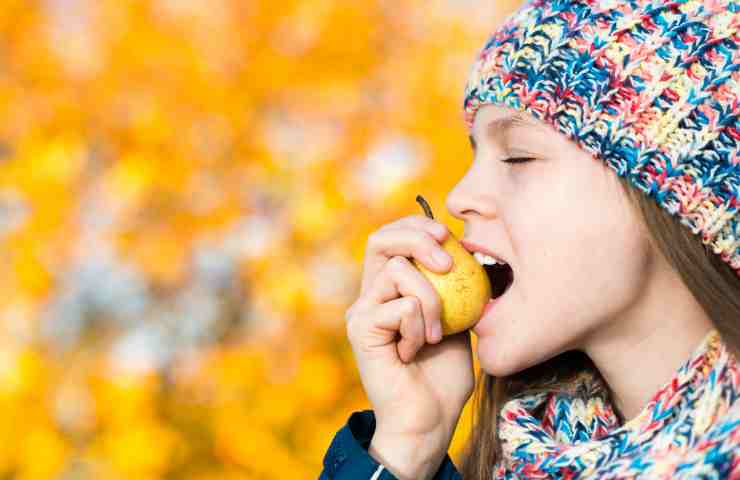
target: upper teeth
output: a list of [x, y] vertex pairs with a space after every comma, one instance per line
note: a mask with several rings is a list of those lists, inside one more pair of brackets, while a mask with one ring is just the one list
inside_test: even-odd
[[472, 254], [478, 262], [483, 265], [489, 265], [500, 264], [505, 265], [506, 263], [502, 261], [499, 261], [493, 257], [489, 255], [476, 251]]

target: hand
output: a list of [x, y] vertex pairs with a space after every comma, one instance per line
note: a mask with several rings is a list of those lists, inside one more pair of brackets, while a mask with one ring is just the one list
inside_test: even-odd
[[[346, 312], [347, 334], [354, 352], [363, 386], [375, 412], [377, 437], [417, 440], [430, 452], [446, 451], [463, 407], [472, 393], [475, 384], [469, 331], [441, 338], [441, 301], [434, 287], [407, 258], [414, 257], [428, 268], [441, 273], [449, 271], [453, 261], [439, 244], [450, 234], [444, 225], [422, 215], [412, 215], [387, 225], [370, 235], [367, 244], [360, 296]], [[432, 252], [440, 252], [449, 259], [446, 266], [438, 266], [432, 259]]]

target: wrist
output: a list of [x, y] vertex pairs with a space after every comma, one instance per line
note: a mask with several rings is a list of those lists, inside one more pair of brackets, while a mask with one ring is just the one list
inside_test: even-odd
[[368, 449], [370, 456], [380, 463], [400, 480], [432, 479], [446, 456], [449, 443], [428, 437], [404, 437], [397, 435], [386, 435], [376, 432], [372, 439]]

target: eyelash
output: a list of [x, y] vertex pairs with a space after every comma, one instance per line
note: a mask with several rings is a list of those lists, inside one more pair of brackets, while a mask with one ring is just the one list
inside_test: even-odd
[[[502, 162], [512, 164], [518, 164], [525, 163], [534, 159], [527, 157], [509, 157], [511, 158], [503, 159]], [[518, 161], [511, 161], [513, 160], [520, 160]]]

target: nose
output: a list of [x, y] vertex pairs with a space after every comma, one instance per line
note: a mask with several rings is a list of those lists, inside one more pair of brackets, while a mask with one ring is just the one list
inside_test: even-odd
[[472, 167], [466, 174], [451, 190], [447, 195], [445, 205], [451, 215], [460, 220], [468, 221], [477, 216], [490, 217], [495, 216], [495, 205], [490, 190], [491, 186], [486, 184], [483, 180], [480, 172], [476, 173]]

